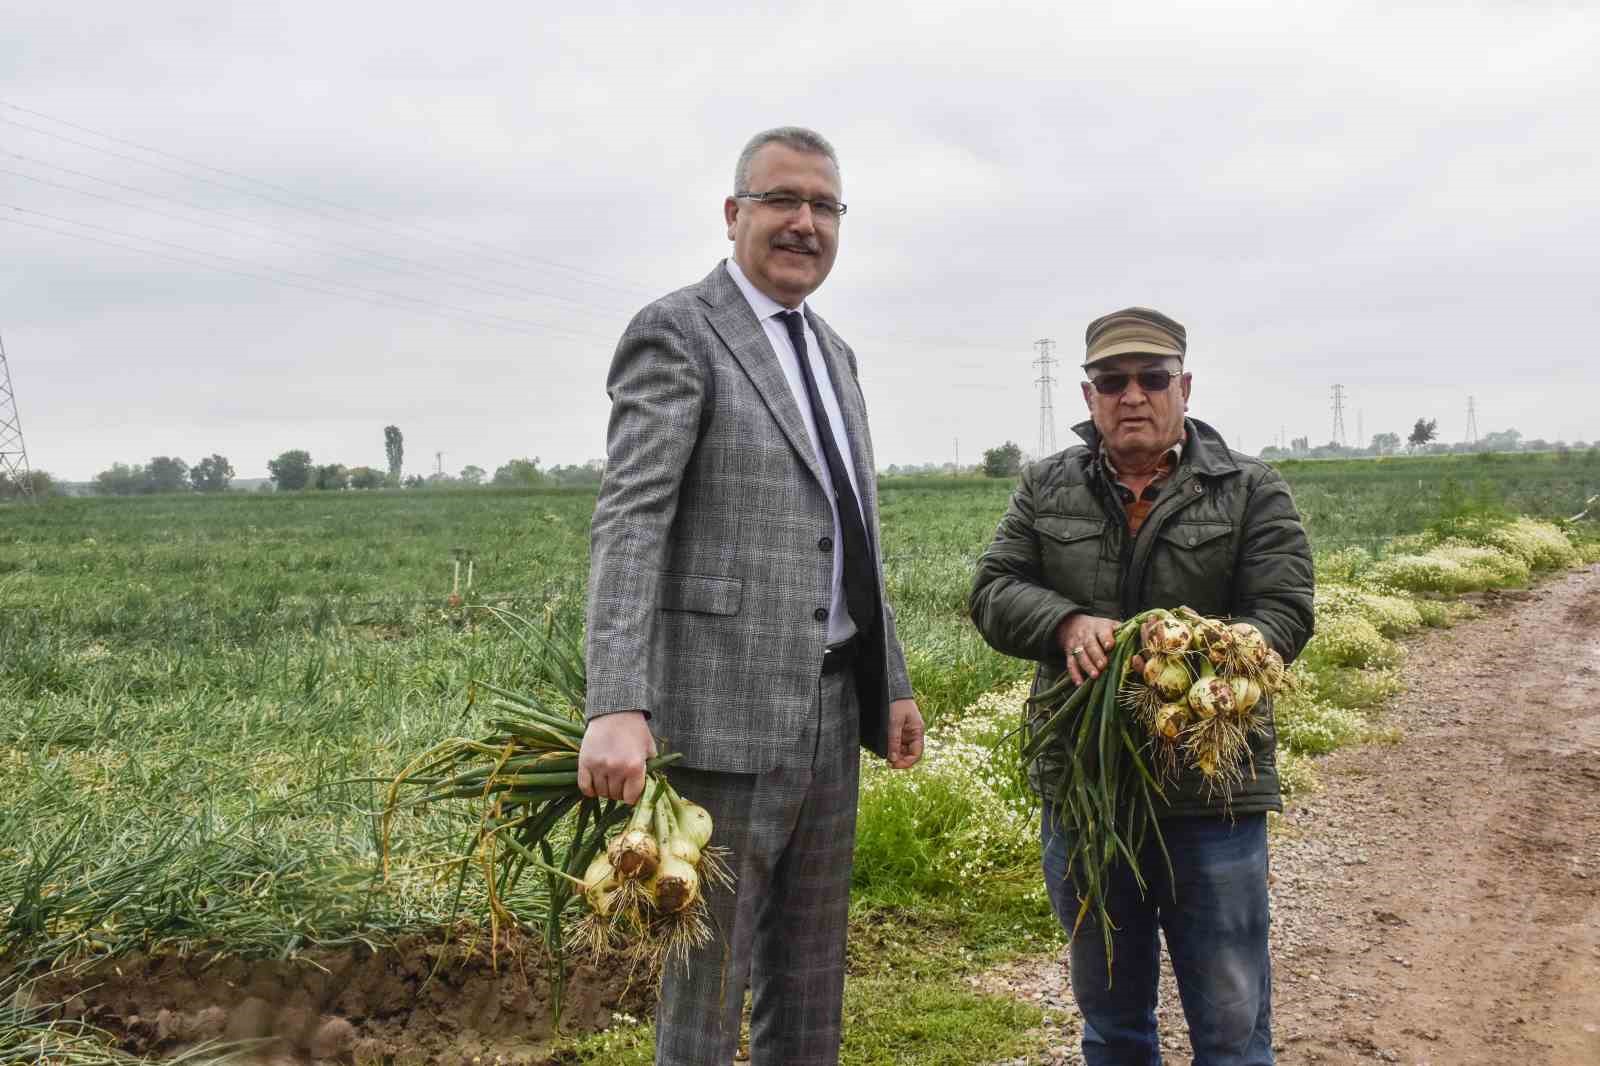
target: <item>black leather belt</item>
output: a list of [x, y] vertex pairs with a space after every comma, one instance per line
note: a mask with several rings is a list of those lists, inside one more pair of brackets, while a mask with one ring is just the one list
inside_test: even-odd
[[825, 675], [842, 672], [851, 669], [859, 658], [861, 641], [858, 637], [853, 637], [843, 643], [825, 648], [821, 672]]

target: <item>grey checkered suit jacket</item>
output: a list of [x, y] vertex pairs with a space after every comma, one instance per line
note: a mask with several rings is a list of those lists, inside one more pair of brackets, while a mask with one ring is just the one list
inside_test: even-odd
[[[818, 542], [833, 534], [827, 472], [817, 461], [798, 407], [761, 324], [721, 263], [703, 280], [648, 305], [631, 321], [616, 350], [606, 385], [612, 401], [605, 474], [592, 523], [587, 636], [587, 715], [642, 708], [652, 715], [652, 729], [692, 767], [729, 772], [764, 772], [794, 746], [815, 702], [827, 624], [816, 613], [830, 604], [832, 556]], [[867, 526], [877, 553], [878, 531], [874, 462], [854, 353], [818, 316], [809, 314], [843, 413]], [[911, 695], [891, 609], [885, 600], [881, 624], [867, 644], [862, 667], [862, 744], [881, 755], [886, 749], [889, 700]]]

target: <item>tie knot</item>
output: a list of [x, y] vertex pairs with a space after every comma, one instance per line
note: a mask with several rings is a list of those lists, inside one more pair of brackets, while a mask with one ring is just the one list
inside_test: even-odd
[[793, 310], [786, 310], [778, 314], [786, 329], [797, 352], [804, 352], [804, 318], [800, 312]]

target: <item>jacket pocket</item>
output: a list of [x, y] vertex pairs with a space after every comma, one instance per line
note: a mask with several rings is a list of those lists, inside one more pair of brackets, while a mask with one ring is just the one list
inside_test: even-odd
[[1217, 541], [1230, 535], [1233, 527], [1226, 523], [1174, 523], [1159, 531], [1159, 539], [1171, 546], [1183, 550], [1203, 550]]
[[1104, 519], [1055, 515], [1036, 515], [1035, 528], [1039, 536], [1040, 565], [1045, 584], [1078, 605], [1090, 609], [1096, 598], [1096, 582], [1101, 563], [1107, 523]]
[[719, 615], [735, 615], [741, 607], [743, 584], [741, 579], [666, 572], [661, 575], [658, 587], [658, 609], [665, 611], [683, 611]]
[[1149, 560], [1148, 589], [1152, 602], [1168, 606], [1181, 602], [1206, 615], [1226, 615], [1232, 612], [1233, 528], [1229, 523], [1189, 523], [1175, 522], [1160, 530], [1158, 547]]
[[1044, 539], [1057, 543], [1069, 545], [1088, 540], [1098, 540], [1104, 531], [1106, 523], [1104, 519], [1072, 517], [1042, 514], [1035, 517], [1035, 528]]

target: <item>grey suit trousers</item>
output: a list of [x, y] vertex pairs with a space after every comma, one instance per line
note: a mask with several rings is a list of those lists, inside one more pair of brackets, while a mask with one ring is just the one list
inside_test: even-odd
[[675, 964], [664, 976], [656, 1029], [656, 1063], [665, 1066], [730, 1066], [737, 1048], [746, 986], [753, 992], [750, 1045], [753, 1066], [835, 1066], [839, 1057], [846, 938], [859, 783], [859, 708], [854, 676], [848, 671], [821, 676], [813, 716], [790, 753], [764, 773], [727, 773], [674, 768], [668, 772], [676, 789], [707, 808], [714, 820], [714, 841], [731, 848], [736, 890], [712, 890], [708, 898], [715, 930], [713, 942], [693, 955], [687, 968]]

